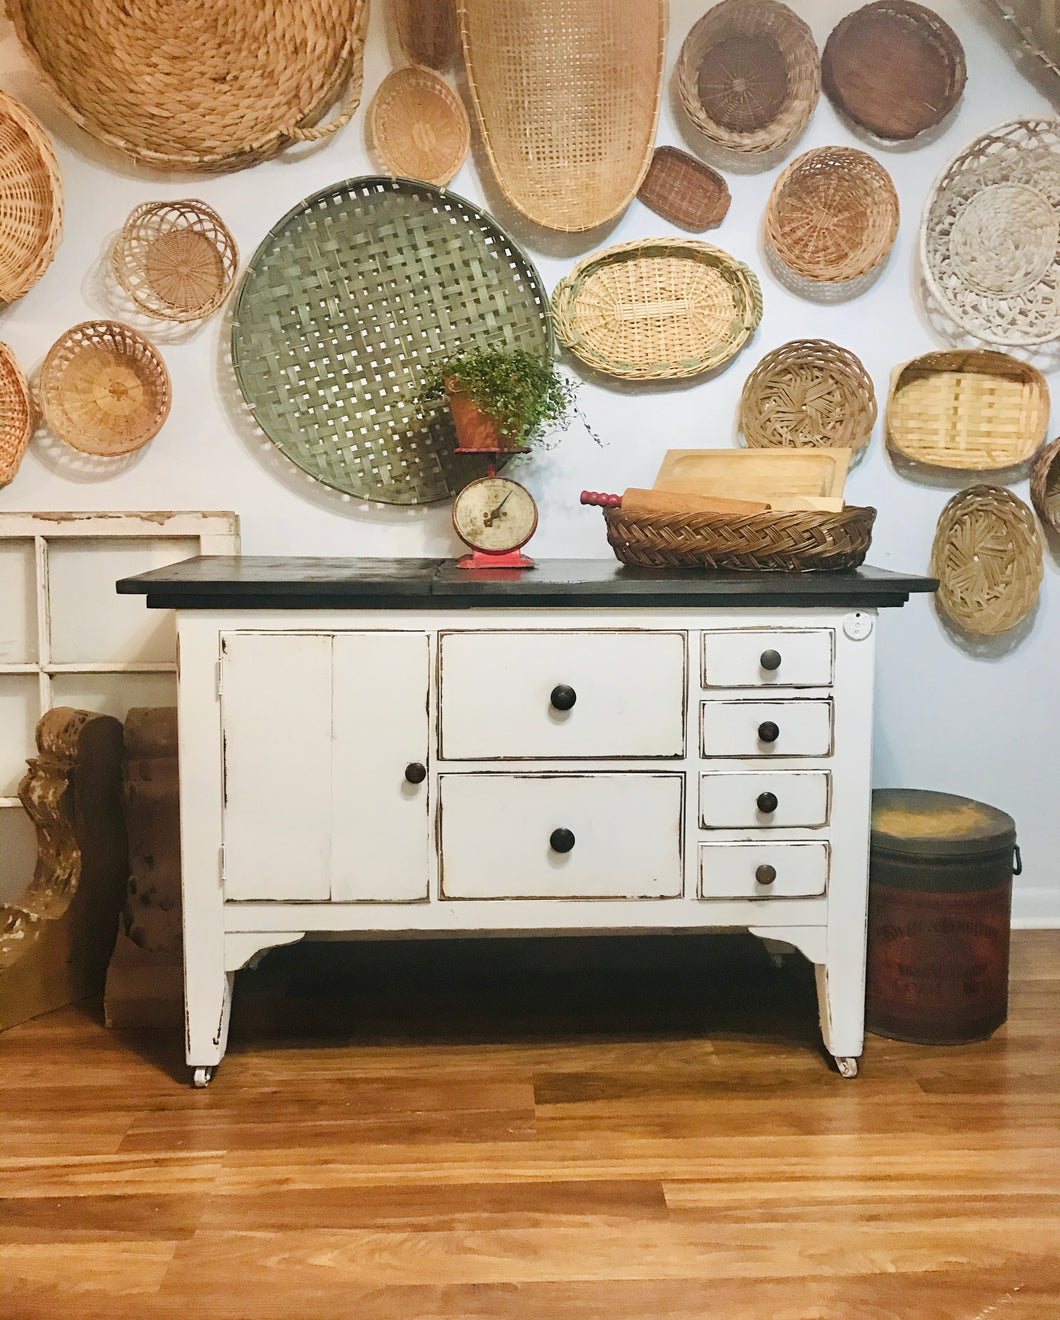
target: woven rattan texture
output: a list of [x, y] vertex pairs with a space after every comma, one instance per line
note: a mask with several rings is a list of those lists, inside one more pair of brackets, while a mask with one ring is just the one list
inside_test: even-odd
[[735, 516], [712, 514], [631, 514], [619, 508], [604, 509], [608, 541], [620, 562], [649, 567], [694, 567], [751, 571], [832, 571], [855, 567], [863, 562], [869, 548], [876, 509], [848, 505], [841, 513], [769, 513]]
[[723, 221], [732, 199], [723, 177], [710, 167], [689, 154], [673, 146], [661, 146], [655, 149], [650, 167], [636, 195], [642, 203], [670, 222], [698, 233]]
[[408, 60], [413, 64], [443, 70], [449, 67], [459, 51], [459, 36], [456, 25], [453, 0], [390, 0], [399, 45]]
[[1060, 338], [1060, 119], [1026, 119], [1011, 121], [973, 140], [947, 165], [928, 198], [921, 226], [921, 255], [924, 274], [931, 292], [958, 325], [980, 340], [1001, 345], [1036, 345]]
[[457, 457], [450, 411], [443, 402], [424, 415], [414, 402], [432, 360], [473, 345], [551, 353], [551, 336], [546, 293], [533, 266], [494, 221], [461, 198], [424, 183], [371, 177], [346, 181], [307, 198], [276, 225], [253, 256], [236, 299], [232, 341], [234, 366], [241, 390], [259, 425], [284, 455], [320, 482], [340, 492], [393, 504], [418, 504], [447, 498], [481, 472], [481, 461]]
[[15, 100], [0, 91], [0, 302], [11, 302], [20, 297], [39, 280], [52, 261], [61, 236], [63, 208], [63, 188], [56, 159], [50, 142], [36, 119]]
[[636, 194], [650, 164], [661, 95], [666, 29], [666, 0], [489, 0], [456, 0], [469, 88], [486, 153], [504, 197], [518, 210], [538, 224], [557, 231], [581, 231], [601, 225], [622, 212]]
[[806, 279], [834, 283], [858, 279], [877, 268], [888, 256], [898, 230], [900, 204], [890, 175], [872, 156], [854, 148], [825, 145], [798, 156], [778, 177], [768, 199], [765, 223], [767, 241], [782, 264]]
[[983, 471], [1005, 468], [1028, 460], [1045, 437], [1050, 414], [1048, 382], [1036, 368], [1000, 352], [981, 350], [954, 350], [929, 353], [913, 360], [894, 371], [887, 407], [887, 436], [889, 448], [919, 462], [944, 468]]
[[955, 108], [965, 86], [966, 70], [963, 48], [954, 31], [933, 11], [910, 0], [876, 0], [842, 19], [829, 36], [822, 55], [822, 84], [828, 98], [854, 123], [885, 140], [909, 140], [940, 123]]
[[1060, 28], [1056, 0], [987, 0], [1008, 23], [1019, 47], [1038, 62], [1054, 78], [1054, 91], [1060, 94]]
[[203, 319], [219, 308], [233, 287], [239, 258], [236, 242], [218, 214], [205, 203], [194, 198], [170, 202], [147, 202], [138, 207], [129, 215], [112, 249], [111, 266], [116, 279], [142, 311], [157, 319], [187, 322]]
[[872, 382], [860, 360], [851, 352], [825, 339], [792, 340], [765, 355], [745, 381], [740, 403], [740, 428], [748, 447], [845, 448], [857, 450], [869, 442], [878, 411]]
[[809, 27], [793, 10], [775, 0], [724, 0], [714, 6], [691, 28], [682, 46], [676, 69], [676, 85], [680, 101], [693, 127], [713, 146], [748, 157], [770, 154], [792, 144], [806, 128], [820, 95], [820, 71], [818, 51]]
[[462, 166], [470, 146], [470, 124], [463, 103], [442, 77], [426, 68], [411, 67], [392, 71], [384, 79], [370, 105], [368, 116], [369, 139], [381, 165], [388, 173], [441, 185], [448, 183]]
[[632, 380], [660, 380], [694, 376], [724, 363], [741, 349], [762, 319], [762, 301], [759, 280], [751, 269], [722, 250], [699, 240], [662, 238], [620, 244], [589, 255], [555, 286], [552, 303], [556, 331], [562, 342], [591, 367], [611, 375]]
[[[193, 4], [178, 0], [140, 0], [135, 4], [89, 3], [79, 0], [10, 0], [8, 11], [27, 53], [72, 118], [94, 136], [144, 163], [164, 168], [230, 169], [254, 163], [293, 141], [316, 140], [349, 121], [359, 102], [367, 0], [219, 0]], [[319, 122], [341, 93], [344, 105], [325, 125]]]
[[1030, 489], [1031, 501], [1042, 522], [1053, 532], [1060, 532], [1060, 464], [1056, 461], [1060, 455], [1060, 438], [1042, 448], [1036, 456], [1031, 470]]
[[1034, 606], [1043, 574], [1041, 541], [1031, 510], [1018, 497], [1002, 487], [979, 485], [961, 491], [946, 504], [939, 518], [931, 554], [931, 572], [940, 580], [936, 599], [940, 608], [967, 632], [983, 635], [997, 635], [1012, 629]]
[[0, 487], [9, 484], [16, 474], [34, 429], [35, 411], [29, 386], [26, 377], [7, 344], [0, 343]]
[[157, 434], [169, 413], [171, 402], [170, 378], [163, 359], [151, 343], [131, 327], [115, 321], [101, 320], [76, 324], [52, 345], [41, 369], [39, 384], [40, 407], [50, 428], [61, 439], [83, 453], [110, 457], [122, 455], [140, 448]]

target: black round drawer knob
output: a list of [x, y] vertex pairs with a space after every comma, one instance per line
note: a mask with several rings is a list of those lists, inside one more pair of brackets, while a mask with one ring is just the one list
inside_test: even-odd
[[405, 780], [411, 784], [418, 784], [424, 781], [427, 774], [426, 768], [422, 763], [414, 762], [407, 765], [404, 774]]
[[776, 869], [772, 865], [766, 864], [761, 864], [756, 868], [755, 875], [756, 882], [760, 885], [767, 886], [773, 884], [776, 878]]
[[550, 702], [553, 708], [562, 711], [570, 710], [575, 705], [577, 698], [576, 690], [569, 685], [559, 684], [552, 689], [550, 696]]
[[782, 660], [781, 654], [776, 649], [768, 649], [763, 651], [760, 657], [760, 665], [762, 669], [769, 671], [774, 671], [780, 667]]
[[575, 835], [568, 828], [557, 828], [550, 834], [550, 846], [557, 853], [569, 853], [575, 845]]
[[764, 721], [758, 727], [757, 733], [760, 741], [771, 744], [777, 741], [780, 732], [779, 727], [775, 722], [769, 721]]
[[772, 814], [777, 808], [778, 804], [778, 800], [775, 794], [771, 792], [763, 792], [757, 796], [756, 802], [759, 811], [765, 814]]

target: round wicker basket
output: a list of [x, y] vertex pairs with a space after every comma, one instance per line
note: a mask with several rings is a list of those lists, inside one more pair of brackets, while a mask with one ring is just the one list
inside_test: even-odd
[[32, 435], [36, 418], [31, 392], [25, 375], [7, 344], [0, 343], [0, 487], [7, 485], [14, 478]]
[[1031, 501], [1043, 524], [1052, 531], [1060, 533], [1060, 465], [1056, 462], [1060, 454], [1060, 437], [1042, 448], [1035, 458], [1031, 471], [1030, 488]]
[[393, 17], [399, 46], [410, 63], [438, 70], [447, 69], [459, 52], [460, 44], [452, 0], [390, 0], [390, 11]]
[[52, 345], [41, 369], [39, 387], [40, 404], [46, 422], [58, 437], [81, 452], [109, 457], [123, 455], [141, 447], [157, 434], [167, 417], [171, 403], [170, 378], [163, 359], [151, 343], [133, 329], [117, 321], [100, 320], [76, 324]]
[[792, 143], [806, 128], [820, 95], [820, 71], [818, 51], [809, 27], [794, 11], [776, 0], [724, 0], [714, 6], [691, 28], [682, 46], [676, 69], [676, 83], [680, 101], [692, 125], [710, 143], [725, 150], [752, 157], [774, 152]]
[[1030, 509], [1014, 493], [998, 486], [977, 485], [961, 491], [948, 502], [940, 515], [931, 552], [931, 570], [940, 583], [936, 599], [940, 608], [966, 631], [982, 635], [1000, 635], [1013, 627], [1034, 607], [1043, 575], [1042, 544]]
[[869, 274], [887, 258], [896, 236], [899, 222], [898, 196], [888, 172], [872, 157], [857, 149], [839, 146], [822, 146], [798, 156], [777, 178], [768, 201], [765, 220], [766, 240], [781, 263], [805, 279], [833, 283], [850, 281]]
[[15, 100], [0, 91], [0, 302], [9, 303], [24, 295], [40, 278], [51, 263], [60, 239], [63, 210], [63, 190], [57, 162], [50, 142], [36, 119]]
[[429, 69], [413, 66], [392, 71], [383, 80], [369, 108], [368, 131], [373, 149], [385, 171], [391, 175], [421, 180], [440, 186], [447, 184], [462, 166], [470, 147], [470, 124], [464, 104], [443, 78]]
[[116, 278], [138, 307], [152, 317], [186, 323], [207, 317], [221, 305], [233, 286], [239, 259], [235, 241], [217, 213], [200, 200], [188, 199], [174, 202], [148, 202], [136, 208], [127, 219], [113, 249], [111, 263]]
[[807, 339], [785, 343], [762, 358], [745, 382], [740, 401], [740, 428], [748, 447], [819, 447], [859, 449], [869, 442], [878, 411], [873, 384], [861, 361], [851, 352], [827, 340]]

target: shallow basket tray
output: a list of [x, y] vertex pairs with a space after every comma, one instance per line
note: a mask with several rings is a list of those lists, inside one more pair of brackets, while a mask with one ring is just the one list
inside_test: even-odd
[[395, 176], [419, 179], [440, 186], [448, 183], [463, 165], [470, 146], [470, 124], [463, 103], [443, 77], [427, 68], [409, 67], [392, 71], [384, 79], [370, 105], [367, 119], [370, 144], [384, 170]]
[[887, 406], [887, 441], [890, 448], [911, 459], [935, 467], [975, 471], [1002, 469], [1028, 460], [1045, 437], [1051, 412], [1047, 381], [1038, 369], [1001, 352], [985, 350], [943, 350], [922, 355], [894, 370]]
[[739, 407], [739, 426], [747, 445], [752, 448], [784, 447], [860, 449], [869, 442], [878, 412], [873, 384], [861, 361], [850, 351], [830, 341], [819, 339], [790, 340], [764, 356], [745, 381]]
[[720, 223], [728, 212], [731, 196], [725, 180], [718, 172], [689, 154], [673, 146], [664, 145], [656, 148], [648, 171], [637, 193], [638, 200], [670, 222], [698, 233]]
[[849, 505], [838, 513], [809, 512], [767, 513], [737, 516], [713, 514], [630, 514], [617, 507], [604, 510], [608, 541], [620, 562], [639, 566], [798, 572], [843, 570], [862, 564], [869, 548], [876, 509]]
[[36, 418], [32, 396], [27, 379], [9, 347], [0, 342], [0, 487], [7, 485], [14, 478], [32, 435]]
[[60, 239], [63, 213], [63, 188], [58, 165], [50, 142], [37, 120], [15, 100], [0, 91], [0, 303], [10, 303], [25, 294], [42, 276], [52, 261]]
[[141, 310], [154, 318], [184, 323], [203, 319], [219, 308], [233, 287], [239, 258], [236, 242], [216, 211], [198, 199], [143, 203], [128, 216], [111, 253], [111, 268], [118, 282]]

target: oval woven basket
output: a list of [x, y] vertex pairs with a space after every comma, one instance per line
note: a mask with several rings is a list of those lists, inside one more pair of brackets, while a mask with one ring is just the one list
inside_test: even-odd
[[637, 193], [639, 200], [662, 217], [681, 227], [698, 232], [719, 224], [728, 212], [731, 200], [729, 189], [723, 177], [709, 166], [676, 147], [665, 145], [656, 148], [648, 171]]
[[[134, 4], [86, 4], [79, 0], [10, 0], [8, 12], [27, 54], [66, 112], [87, 132], [145, 164], [163, 168], [226, 170], [253, 164], [293, 142], [318, 140], [350, 120], [359, 102], [368, 0], [199, 0], [141, 0]], [[341, 94], [343, 106], [327, 123], [319, 122]]]
[[1036, 456], [1031, 470], [1030, 489], [1031, 501], [1043, 524], [1054, 532], [1060, 532], [1060, 465], [1057, 461], [1060, 456], [1060, 438], [1042, 448]]
[[410, 63], [442, 71], [449, 67], [458, 54], [460, 45], [452, 0], [390, 0], [390, 9], [393, 16], [399, 46]]
[[758, 278], [749, 267], [714, 246], [698, 240], [661, 238], [621, 244], [590, 254], [557, 284], [551, 300], [558, 338], [589, 366], [608, 374], [630, 380], [661, 380], [694, 376], [724, 363], [742, 348], [762, 320], [762, 298]]
[[825, 339], [804, 339], [785, 343], [763, 357], [744, 383], [738, 421], [747, 446], [754, 448], [777, 447], [860, 449], [869, 442], [878, 411], [872, 382], [860, 360], [848, 350]]
[[1060, 118], [1013, 120], [973, 140], [946, 166], [927, 199], [920, 230], [920, 253], [925, 280], [932, 294], [957, 325], [980, 340], [1003, 345], [1036, 345], [1060, 338]]
[[724, 0], [710, 9], [690, 30], [681, 49], [675, 73], [678, 96], [691, 124], [711, 145], [751, 158], [772, 153], [792, 144], [807, 126], [820, 96], [820, 70], [818, 50], [809, 26], [790, 8], [773, 0]]
[[931, 573], [940, 580], [936, 599], [940, 608], [966, 631], [982, 635], [998, 635], [1011, 629], [1034, 607], [1043, 575], [1042, 545], [1031, 511], [1016, 495], [1000, 486], [978, 485], [963, 490], [949, 500], [940, 515], [931, 551]]
[[505, 199], [533, 222], [557, 231], [582, 231], [604, 224], [623, 211], [635, 196], [650, 164], [660, 104], [665, 51], [666, 0], [601, 0], [572, 4], [565, 0], [491, 0], [487, 4], [456, 0], [468, 85], [486, 154]]
[[41, 277], [52, 261], [61, 236], [63, 208], [63, 190], [58, 165], [50, 142], [36, 119], [15, 100], [0, 91], [0, 302], [9, 303], [24, 295]]
[[842, 570], [860, 565], [868, 552], [876, 509], [849, 505], [838, 513], [811, 512], [767, 513], [735, 516], [715, 514], [632, 514], [615, 507], [604, 510], [608, 541], [620, 562], [638, 566], [797, 572]]
[[866, 275], [886, 260], [897, 234], [899, 219], [898, 196], [889, 174], [872, 156], [854, 148], [825, 145], [798, 156], [778, 177], [768, 199], [765, 221], [766, 240], [782, 264], [806, 279], [831, 283], [850, 281]]
[[126, 454], [143, 446], [158, 433], [168, 415], [171, 403], [170, 379], [164, 361], [152, 344], [135, 330], [117, 321], [100, 320], [76, 324], [57, 340], [47, 354], [40, 373], [39, 396], [43, 417], [56, 436], [83, 453], [108, 457]]
[[187, 322], [203, 319], [219, 308], [233, 287], [239, 258], [236, 242], [216, 211], [198, 199], [187, 199], [171, 202], [147, 202], [136, 208], [128, 217], [111, 252], [111, 268], [117, 280], [141, 310], [158, 319]]
[[822, 84], [827, 96], [853, 123], [884, 140], [910, 140], [940, 123], [956, 107], [965, 86], [966, 70], [963, 48], [953, 29], [932, 10], [910, 0], [877, 0], [845, 16], [830, 33], [822, 55]]
[[0, 488], [9, 484], [16, 474], [33, 432], [36, 418], [31, 392], [25, 375], [7, 344], [0, 343]]
[[470, 147], [470, 127], [467, 113], [461, 100], [442, 77], [426, 68], [410, 67], [392, 71], [384, 79], [371, 103], [368, 114], [368, 131], [372, 147], [385, 171], [395, 176], [422, 180], [440, 186], [449, 182], [462, 166]]

